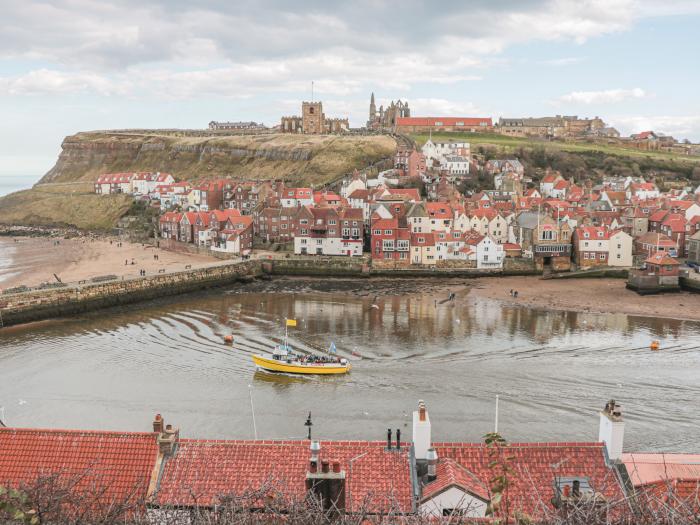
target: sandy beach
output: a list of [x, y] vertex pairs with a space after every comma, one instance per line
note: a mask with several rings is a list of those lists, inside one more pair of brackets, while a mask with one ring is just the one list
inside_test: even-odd
[[194, 268], [217, 264], [223, 262], [213, 257], [168, 251], [145, 245], [122, 242], [121, 247], [118, 240], [94, 240], [87, 238], [61, 239], [28, 237], [0, 238], [0, 290], [20, 285], [35, 286], [45, 282], [55, 282], [54, 272], [64, 282], [74, 282], [104, 275], [113, 275], [129, 277], [137, 277], [143, 269], [148, 274], [154, 274], [164, 268], [167, 272], [184, 270], [186, 265], [190, 265]]
[[[504, 303], [527, 307], [556, 310], [607, 313], [619, 313], [642, 316], [694, 320], [700, 320], [700, 294], [686, 292], [643, 296], [625, 288], [625, 279], [556, 279], [544, 280], [536, 276], [518, 276], [516, 277], [488, 278], [476, 279], [471, 293], [477, 296], [497, 300]], [[518, 298], [514, 299], [510, 295], [510, 289], [518, 290]]]

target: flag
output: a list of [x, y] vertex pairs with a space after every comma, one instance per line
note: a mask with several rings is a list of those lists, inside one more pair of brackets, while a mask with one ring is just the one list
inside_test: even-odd
[[287, 319], [286, 322], [286, 326], [291, 327], [296, 327], [297, 323], [296, 319]]
[[334, 342], [331, 342], [329, 349], [329, 353], [336, 353], [337, 351], [336, 344], [335, 346]]

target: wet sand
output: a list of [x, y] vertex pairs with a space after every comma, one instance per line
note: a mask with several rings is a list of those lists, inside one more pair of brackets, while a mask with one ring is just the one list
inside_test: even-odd
[[[36, 286], [44, 282], [55, 282], [54, 273], [58, 275], [63, 282], [74, 282], [104, 275], [115, 275], [129, 277], [138, 277], [141, 269], [146, 270], [147, 274], [154, 274], [164, 268], [167, 272], [184, 270], [186, 265], [190, 265], [194, 268], [219, 264], [223, 262], [213, 257], [167, 251], [146, 245], [123, 242], [120, 247], [117, 240], [93, 240], [85, 238], [61, 239], [45, 238], [16, 237], [0, 239], [0, 252], [3, 256], [4, 263], [0, 269], [0, 290], [21, 285]], [[158, 255], [158, 260], [154, 259], [154, 254]]]
[[[532, 308], [567, 311], [603, 313], [618, 313], [651, 317], [691, 320], [700, 320], [700, 295], [688, 292], [641, 296], [634, 292], [625, 288], [626, 281], [622, 279], [556, 279], [544, 280], [535, 276], [517, 276], [497, 278], [479, 278], [474, 281], [474, 288], [471, 293], [481, 297], [497, 300], [503, 303]], [[510, 289], [518, 291], [518, 299], [510, 297]]]

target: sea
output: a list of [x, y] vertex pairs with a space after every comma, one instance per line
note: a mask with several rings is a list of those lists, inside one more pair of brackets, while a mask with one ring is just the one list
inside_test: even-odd
[[40, 177], [29, 175], [31, 176], [23, 175], [4, 175], [0, 174], [0, 197], [21, 190], [30, 188]]

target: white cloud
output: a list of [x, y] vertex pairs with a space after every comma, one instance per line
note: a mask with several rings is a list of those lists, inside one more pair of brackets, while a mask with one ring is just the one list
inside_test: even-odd
[[626, 135], [643, 131], [651, 130], [674, 136], [677, 140], [687, 137], [700, 137], [700, 115], [671, 116], [667, 115], [663, 116], [610, 116], [611, 125], [615, 126], [622, 133]]
[[483, 116], [484, 112], [473, 104], [468, 102], [454, 101], [438, 98], [417, 98], [410, 101], [413, 114], [419, 115], [442, 116]]
[[551, 59], [542, 61], [539, 63], [543, 65], [556, 67], [572, 65], [580, 63], [585, 59], [581, 57], [565, 57], [563, 58]]
[[614, 89], [598, 91], [575, 91], [559, 97], [558, 102], [586, 104], [602, 104], [620, 102], [625, 100], [645, 98], [649, 96], [642, 88], [634, 88], [632, 89]]
[[129, 89], [129, 82], [125, 79], [119, 83], [112, 82], [107, 78], [98, 74], [77, 72], [67, 72], [45, 69], [38, 69], [25, 74], [12, 77], [0, 77], [0, 93], [11, 95], [62, 94], [87, 93], [94, 93], [102, 95], [125, 94]]

